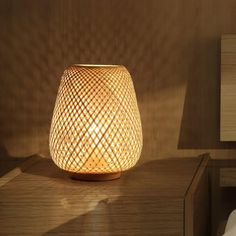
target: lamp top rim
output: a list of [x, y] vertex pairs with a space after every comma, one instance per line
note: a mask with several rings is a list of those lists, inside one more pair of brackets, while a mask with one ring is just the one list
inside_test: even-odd
[[108, 64], [73, 64], [72, 66], [80, 67], [93, 68], [99, 68], [104, 67], [102, 68], [107, 67], [109, 68], [114, 67], [123, 67], [122, 65]]

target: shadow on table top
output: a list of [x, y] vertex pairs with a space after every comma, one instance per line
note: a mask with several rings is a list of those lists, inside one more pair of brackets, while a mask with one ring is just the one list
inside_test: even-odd
[[1, 177], [10, 171], [17, 167], [29, 158], [30, 157], [23, 157], [21, 158], [17, 157], [13, 157], [9, 155], [5, 147], [1, 146], [0, 147], [0, 177]]

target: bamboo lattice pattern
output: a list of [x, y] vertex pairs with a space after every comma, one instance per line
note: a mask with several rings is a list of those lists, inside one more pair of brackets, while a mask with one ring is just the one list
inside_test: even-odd
[[70, 172], [91, 174], [104, 173], [113, 173], [123, 171], [128, 169], [135, 165], [140, 156], [142, 147], [142, 132], [140, 116], [137, 104], [135, 92], [132, 80], [130, 74], [124, 66], [82, 65], [73, 65], [64, 71], [56, 100], [51, 126], [49, 146], [53, 161], [61, 168]]

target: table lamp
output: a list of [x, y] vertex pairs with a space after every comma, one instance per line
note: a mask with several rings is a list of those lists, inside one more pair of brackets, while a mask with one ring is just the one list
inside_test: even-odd
[[122, 172], [134, 166], [140, 157], [142, 146], [142, 130], [140, 116], [133, 84], [132, 79], [127, 69], [121, 65], [93, 65], [75, 64], [66, 69], [63, 73], [54, 109], [50, 132], [49, 142], [50, 152], [53, 160], [58, 167], [72, 173], [72, 178], [84, 180], [109, 180], [119, 178]]

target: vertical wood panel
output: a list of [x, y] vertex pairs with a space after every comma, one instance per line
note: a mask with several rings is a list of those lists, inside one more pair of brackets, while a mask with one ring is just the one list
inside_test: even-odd
[[223, 35], [221, 42], [221, 141], [236, 141], [236, 35]]

